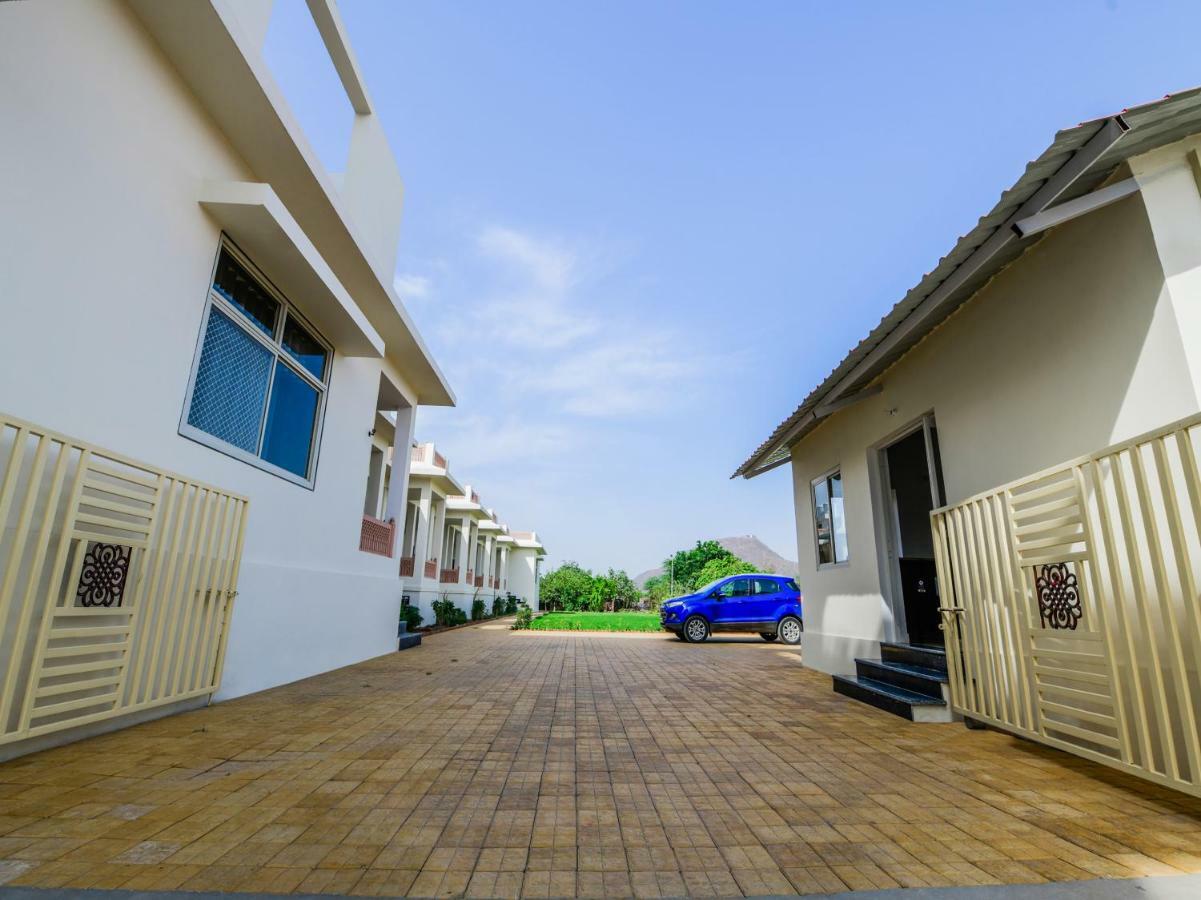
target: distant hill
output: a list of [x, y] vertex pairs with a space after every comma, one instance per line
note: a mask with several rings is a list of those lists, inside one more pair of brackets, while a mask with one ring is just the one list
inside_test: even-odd
[[[779, 574], [796, 577], [798, 573], [797, 563], [782, 557], [753, 535], [717, 538], [719, 544], [736, 556], [747, 561], [756, 567]], [[660, 567], [640, 573], [633, 579], [639, 588], [644, 588], [648, 579], [663, 574], [664, 570]]]

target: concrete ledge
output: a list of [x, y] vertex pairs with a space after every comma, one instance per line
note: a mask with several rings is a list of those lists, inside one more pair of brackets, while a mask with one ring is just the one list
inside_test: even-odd
[[0, 745], [0, 763], [44, 750], [76, 742], [83, 739], [108, 733], [146, 722], [206, 706], [209, 698], [202, 696], [141, 710], [94, 722], [10, 743]]

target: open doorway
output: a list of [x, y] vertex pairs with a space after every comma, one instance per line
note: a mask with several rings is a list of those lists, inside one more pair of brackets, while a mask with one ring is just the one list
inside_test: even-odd
[[909, 643], [942, 647], [943, 640], [940, 628], [939, 597], [934, 556], [934, 548], [929, 515], [932, 509], [942, 505], [944, 492], [937, 436], [933, 416], [926, 416], [909, 431], [879, 451], [884, 497], [885, 525], [894, 609], [898, 612], [896, 600], [900, 599]]

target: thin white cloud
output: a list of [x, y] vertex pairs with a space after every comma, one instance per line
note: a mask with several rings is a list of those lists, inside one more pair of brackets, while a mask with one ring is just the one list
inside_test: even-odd
[[563, 424], [521, 422], [513, 415], [476, 414], [444, 416], [437, 426], [436, 442], [449, 459], [456, 476], [469, 481], [473, 470], [490, 466], [540, 462], [568, 453], [578, 446], [578, 438], [573, 430]]
[[[471, 324], [471, 333], [484, 334], [504, 361], [494, 376], [525, 397], [544, 396], [557, 411], [591, 418], [650, 414], [667, 405], [673, 392], [696, 371], [677, 334], [640, 316], [637, 320], [614, 311], [603, 317], [594, 310], [611, 305], [598, 303], [593, 260], [561, 240], [544, 238], [510, 228], [494, 226], [484, 229], [477, 238], [477, 251], [495, 272], [490, 273], [490, 290], [464, 314]], [[444, 335], [462, 328], [462, 319], [442, 323]]]
[[394, 278], [393, 285], [394, 289], [400, 298], [404, 301], [424, 299], [429, 296], [431, 289], [431, 280], [427, 277], [410, 273], [398, 273]]

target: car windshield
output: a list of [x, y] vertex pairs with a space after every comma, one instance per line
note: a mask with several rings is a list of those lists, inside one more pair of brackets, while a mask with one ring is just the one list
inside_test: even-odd
[[719, 578], [697, 591], [698, 594], [706, 594], [712, 591], [728, 579], [726, 578]]

